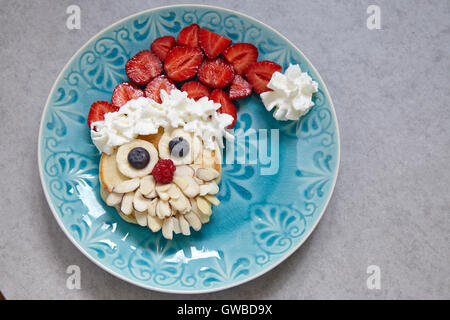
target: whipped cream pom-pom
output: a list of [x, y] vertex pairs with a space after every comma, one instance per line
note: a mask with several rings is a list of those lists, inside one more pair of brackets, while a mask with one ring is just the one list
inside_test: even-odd
[[308, 112], [314, 104], [312, 101], [312, 95], [318, 91], [318, 83], [312, 80], [312, 79], [306, 72], [302, 72], [299, 65], [290, 65], [284, 74], [279, 72], [275, 72], [267, 86], [269, 88], [273, 90], [271, 91], [261, 93], [261, 98], [267, 110], [270, 111], [275, 108], [273, 115], [275, 119], [284, 121], [291, 120], [298, 120], [300, 117]]

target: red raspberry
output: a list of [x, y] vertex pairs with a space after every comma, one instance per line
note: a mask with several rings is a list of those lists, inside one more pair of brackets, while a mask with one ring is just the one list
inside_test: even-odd
[[152, 174], [156, 181], [162, 184], [167, 184], [171, 182], [172, 182], [174, 174], [176, 168], [171, 159], [160, 159], [155, 166], [152, 171]]

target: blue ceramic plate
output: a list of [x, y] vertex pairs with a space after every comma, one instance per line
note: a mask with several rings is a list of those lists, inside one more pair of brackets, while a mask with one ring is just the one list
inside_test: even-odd
[[[266, 25], [240, 13], [214, 7], [189, 5], [166, 7], [145, 11], [122, 20], [99, 33], [80, 49], [67, 64], [54, 84], [42, 116], [39, 139], [39, 161], [42, 184], [50, 207], [56, 219], [70, 240], [89, 258], [111, 274], [142, 287], [164, 292], [195, 293], [215, 291], [238, 285], [255, 278], [270, 270], [292, 254], [308, 237], [319, 221], [331, 196], [337, 176], [339, 161], [339, 134], [335, 112], [324, 82], [307, 58], [288, 40]], [[279, 129], [279, 160], [277, 174], [261, 175], [271, 164], [235, 164], [224, 166], [219, 196], [222, 205], [214, 209], [211, 222], [189, 237], [178, 235], [171, 242], [145, 228], [124, 222], [112, 208], [105, 205], [99, 195], [98, 167], [100, 155], [91, 141], [86, 119], [91, 103], [97, 100], [110, 100], [114, 87], [127, 79], [124, 68], [127, 59], [139, 51], [147, 48], [155, 38], [165, 35], [176, 36], [181, 29], [193, 22], [231, 39], [235, 42], [249, 42], [258, 47], [260, 55], [259, 60], [273, 60], [286, 69], [290, 63], [299, 65], [319, 83], [319, 91], [314, 98], [315, 106], [300, 122], [278, 122], [267, 112], [256, 94], [238, 101], [238, 119], [235, 129], [236, 136], [241, 138], [267, 128], [269, 136], [277, 134], [271, 129]], [[248, 152], [251, 146], [244, 142], [236, 148]]]

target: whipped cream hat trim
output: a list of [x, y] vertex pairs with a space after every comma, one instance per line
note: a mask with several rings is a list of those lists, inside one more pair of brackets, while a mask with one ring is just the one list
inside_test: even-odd
[[161, 89], [161, 96], [162, 102], [158, 103], [149, 98], [142, 97], [129, 101], [116, 112], [105, 114], [104, 120], [91, 123], [91, 137], [98, 150], [110, 155], [117, 147], [133, 140], [139, 135], [157, 134], [159, 128], [169, 129], [182, 127], [185, 131], [190, 132], [202, 139], [205, 148], [213, 150], [216, 142], [223, 148], [223, 137], [233, 140], [234, 136], [225, 129], [233, 122], [233, 117], [227, 114], [216, 112], [222, 105], [204, 97], [198, 100], [188, 98], [187, 93], [176, 89], [168, 93]]

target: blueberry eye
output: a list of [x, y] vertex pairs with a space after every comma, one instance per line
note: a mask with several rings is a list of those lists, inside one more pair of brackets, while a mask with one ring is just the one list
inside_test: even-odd
[[172, 156], [176, 157], [181, 158], [187, 155], [189, 151], [189, 143], [184, 138], [180, 137], [176, 137], [169, 142], [169, 150]]
[[128, 154], [128, 161], [130, 165], [136, 169], [142, 169], [146, 167], [150, 160], [150, 155], [148, 151], [144, 148], [140, 147], [139, 147], [132, 149]]

